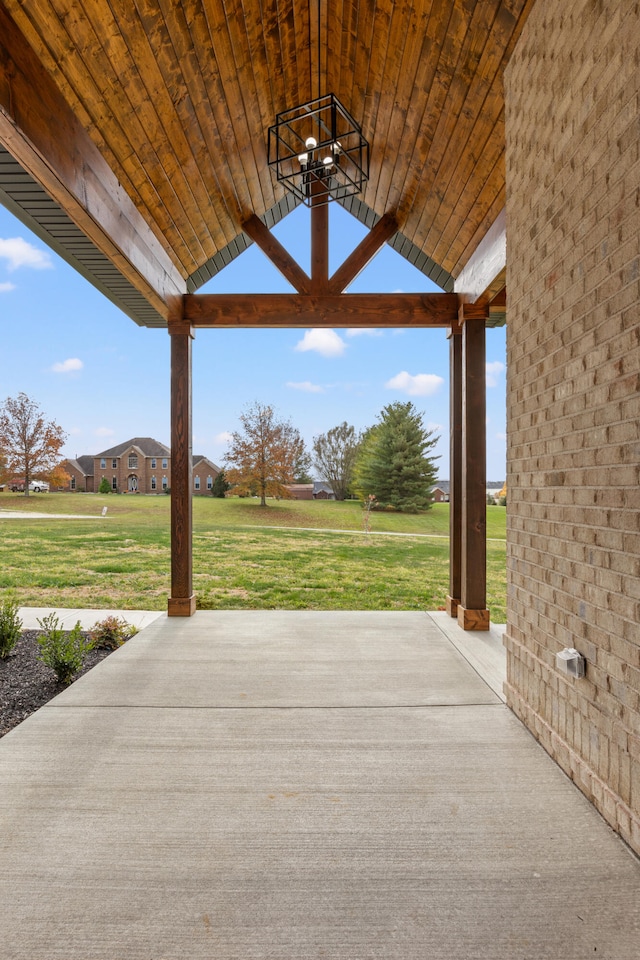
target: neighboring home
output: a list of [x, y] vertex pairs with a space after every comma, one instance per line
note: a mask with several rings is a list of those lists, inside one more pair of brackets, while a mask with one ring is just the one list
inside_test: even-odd
[[330, 484], [325, 481], [314, 481], [313, 486], [313, 499], [320, 500], [334, 500], [335, 496], [331, 487]]
[[431, 493], [432, 499], [434, 503], [449, 502], [450, 496], [450, 481], [442, 481], [438, 480], [432, 489]]
[[170, 448], [152, 438], [135, 438], [103, 451], [94, 457], [94, 488], [97, 492], [102, 480], [107, 479], [113, 492], [130, 493], [158, 493], [171, 487]]
[[[63, 461], [61, 465], [70, 477], [70, 482], [64, 489], [71, 491], [97, 492], [103, 478], [108, 481], [113, 492], [130, 493], [159, 493], [169, 490], [171, 485], [171, 455], [168, 447], [152, 438], [134, 438], [93, 456], [89, 455]], [[210, 492], [220, 468], [207, 458], [201, 455], [193, 457], [193, 492], [200, 495]]]
[[288, 484], [284, 487], [289, 491], [294, 499], [299, 500], [313, 500], [314, 483], [309, 483], [307, 484]]
[[[450, 481], [440, 481], [439, 479], [432, 489], [432, 498], [434, 503], [450, 502]], [[505, 494], [505, 481], [487, 481], [486, 494], [487, 502], [491, 501], [497, 503], [500, 497]]]

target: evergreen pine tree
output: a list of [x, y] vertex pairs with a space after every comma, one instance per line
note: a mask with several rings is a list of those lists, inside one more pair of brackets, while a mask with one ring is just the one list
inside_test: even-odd
[[224, 498], [230, 487], [230, 483], [227, 481], [224, 470], [221, 470], [216, 476], [212, 486], [211, 493], [212, 496], [218, 498]]
[[396, 402], [385, 407], [379, 416], [379, 422], [365, 434], [356, 471], [356, 484], [361, 497], [375, 496], [380, 508], [389, 507], [406, 512], [414, 512], [429, 509], [431, 505], [431, 490], [437, 479], [435, 460], [439, 458], [429, 455], [439, 438], [424, 427], [422, 414], [415, 410], [411, 402], [404, 403]]

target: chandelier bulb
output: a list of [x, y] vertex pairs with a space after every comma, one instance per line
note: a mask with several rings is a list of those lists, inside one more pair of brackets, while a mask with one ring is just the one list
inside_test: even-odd
[[308, 137], [305, 142], [305, 145], [308, 150], [313, 150], [317, 145], [317, 140], [313, 137]]

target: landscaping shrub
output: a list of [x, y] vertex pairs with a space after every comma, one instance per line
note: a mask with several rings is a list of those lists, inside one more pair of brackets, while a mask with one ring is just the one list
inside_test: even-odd
[[124, 619], [113, 616], [108, 616], [103, 620], [96, 623], [89, 632], [89, 637], [92, 642], [93, 648], [114, 650], [121, 646], [129, 639], [138, 632], [137, 628], [127, 623]]
[[53, 612], [37, 621], [43, 631], [37, 638], [40, 649], [38, 659], [55, 672], [58, 680], [66, 684], [71, 683], [75, 674], [81, 669], [86, 655], [93, 647], [92, 641], [83, 634], [78, 620], [72, 630], [68, 632], [61, 628], [58, 616]]
[[112, 489], [110, 482], [109, 482], [105, 476], [101, 480], [98, 490], [98, 493], [103, 494], [110, 494]]
[[22, 631], [22, 622], [18, 616], [18, 604], [16, 600], [11, 594], [3, 598], [0, 604], [0, 659], [4, 659], [8, 657], [21, 635]]

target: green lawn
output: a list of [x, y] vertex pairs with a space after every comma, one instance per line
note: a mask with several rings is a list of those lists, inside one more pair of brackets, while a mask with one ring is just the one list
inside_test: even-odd
[[[194, 498], [194, 586], [201, 609], [363, 609], [432, 610], [444, 607], [448, 584], [448, 504], [437, 504], [425, 514], [372, 513], [370, 534], [364, 533], [360, 503], [272, 501], [265, 510], [255, 500]], [[0, 510], [87, 515], [97, 519], [0, 519], [0, 588], [14, 588], [21, 605], [76, 606], [165, 609], [169, 588], [169, 498], [88, 494], [41, 494], [28, 497], [6, 493], [0, 495]], [[505, 621], [505, 508], [491, 507], [487, 511], [488, 603], [494, 623]], [[411, 536], [384, 536], [390, 533], [415, 534]], [[108, 507], [106, 519], [100, 517], [104, 505]]]

